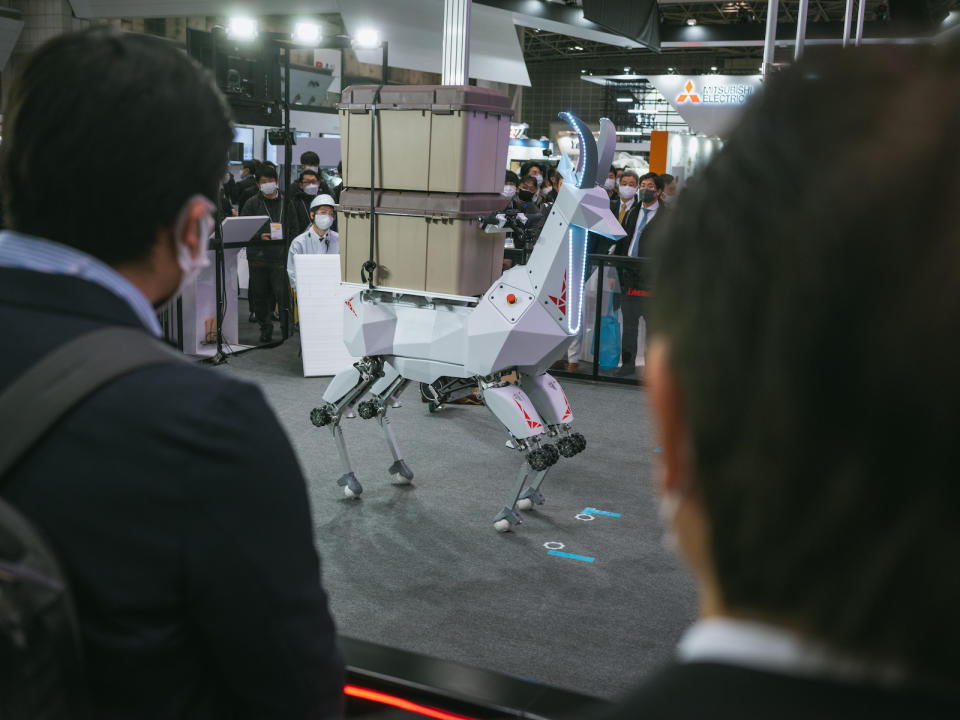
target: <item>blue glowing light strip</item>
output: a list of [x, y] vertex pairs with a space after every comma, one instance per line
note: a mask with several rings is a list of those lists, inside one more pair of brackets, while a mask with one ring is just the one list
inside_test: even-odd
[[[582, 325], [583, 303], [586, 265], [587, 247], [587, 240], [584, 236], [582, 246], [582, 261], [578, 281], [578, 292], [579, 300], [577, 305], [576, 322], [576, 327], [572, 327], [573, 319], [573, 314], [568, 312], [567, 317], [567, 326], [570, 334], [578, 334]], [[572, 271], [573, 267], [573, 250], [574, 246], [573, 235], [575, 228], [581, 230], [586, 235], [586, 230], [580, 226], [570, 225], [568, 233], [568, 241], [569, 245], [568, 256], [568, 266]], [[570, 275], [572, 281], [572, 273]]]
[[592, 557], [567, 553], [555, 550], [548, 550], [549, 555], [591, 563], [595, 561], [595, 557]]

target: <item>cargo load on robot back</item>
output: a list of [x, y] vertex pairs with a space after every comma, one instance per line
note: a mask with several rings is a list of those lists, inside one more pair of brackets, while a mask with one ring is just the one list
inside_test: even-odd
[[[401, 192], [377, 190], [375, 194], [376, 230], [374, 285], [463, 296], [482, 295], [501, 274], [504, 249], [504, 235], [484, 233], [477, 219], [503, 209], [505, 201], [501, 194], [468, 194]], [[345, 189], [340, 196], [339, 237], [342, 281], [361, 283], [361, 267], [369, 258], [370, 232], [370, 189]]]
[[[386, 86], [381, 89], [377, 109], [375, 144], [375, 188], [393, 190], [459, 193], [497, 193], [502, 190], [508, 150], [511, 110], [509, 96], [496, 90], [472, 86]], [[370, 187], [371, 111], [378, 85], [357, 85], [343, 89], [339, 106], [344, 185], [351, 188]]]

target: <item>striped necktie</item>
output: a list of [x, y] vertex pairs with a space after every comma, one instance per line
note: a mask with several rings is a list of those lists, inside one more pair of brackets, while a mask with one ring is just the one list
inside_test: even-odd
[[628, 208], [627, 204], [621, 201], [621, 206], [619, 214], [619, 219], [618, 221], [622, 224]]

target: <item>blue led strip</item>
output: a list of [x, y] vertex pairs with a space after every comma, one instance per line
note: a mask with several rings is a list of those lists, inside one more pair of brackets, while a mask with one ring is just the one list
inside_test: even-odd
[[616, 513], [605, 511], [599, 510], [595, 508], [587, 507], [579, 514], [600, 515], [610, 517], [621, 517], [621, 513]]
[[[567, 312], [567, 327], [570, 334], [578, 334], [582, 323], [582, 314], [585, 279], [587, 248], [586, 236], [587, 232], [583, 227], [571, 225], [568, 232], [568, 260], [569, 276], [571, 280], [571, 291], [575, 290], [572, 285], [574, 267], [573, 263], [574, 255], [574, 230], [579, 230], [582, 234], [578, 241], [582, 247], [581, 256], [581, 262], [576, 277], [578, 286], [576, 290], [578, 298], [576, 313]], [[572, 325], [576, 319], [576, 328]]]
[[595, 561], [594, 557], [573, 554], [555, 550], [549, 550], [547, 554], [559, 557], [591, 563]]

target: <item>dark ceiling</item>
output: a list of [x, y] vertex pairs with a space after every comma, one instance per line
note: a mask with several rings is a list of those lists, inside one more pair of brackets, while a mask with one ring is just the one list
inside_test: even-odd
[[[622, 71], [628, 65], [636, 71], [666, 71], [673, 66], [679, 72], [709, 72], [716, 67], [731, 73], [757, 73], [762, 52], [761, 47], [702, 47], [664, 48], [660, 54], [641, 49], [627, 50], [621, 47], [534, 29], [524, 28], [522, 40], [524, 55], [527, 63], [559, 62], [580, 63], [582, 71], [602, 74]], [[692, 24], [708, 26], [756, 26], [727, 29], [733, 31], [755, 32], [758, 37], [762, 37], [766, 21], [768, 5], [767, 0], [738, 0], [709, 2], [660, 2], [661, 37], [670, 37]], [[830, 25], [831, 31], [843, 24], [847, 0], [809, 0], [808, 19], [808, 34], [812, 35]], [[890, 17], [889, 0], [866, 0], [865, 21], [871, 30], [887, 24]], [[797, 22], [799, 0], [780, 0], [777, 23], [782, 32]], [[582, 0], [544, 0], [549, 4], [581, 8]], [[934, 0], [942, 8], [948, 10], [960, 9], [960, 0]]]

